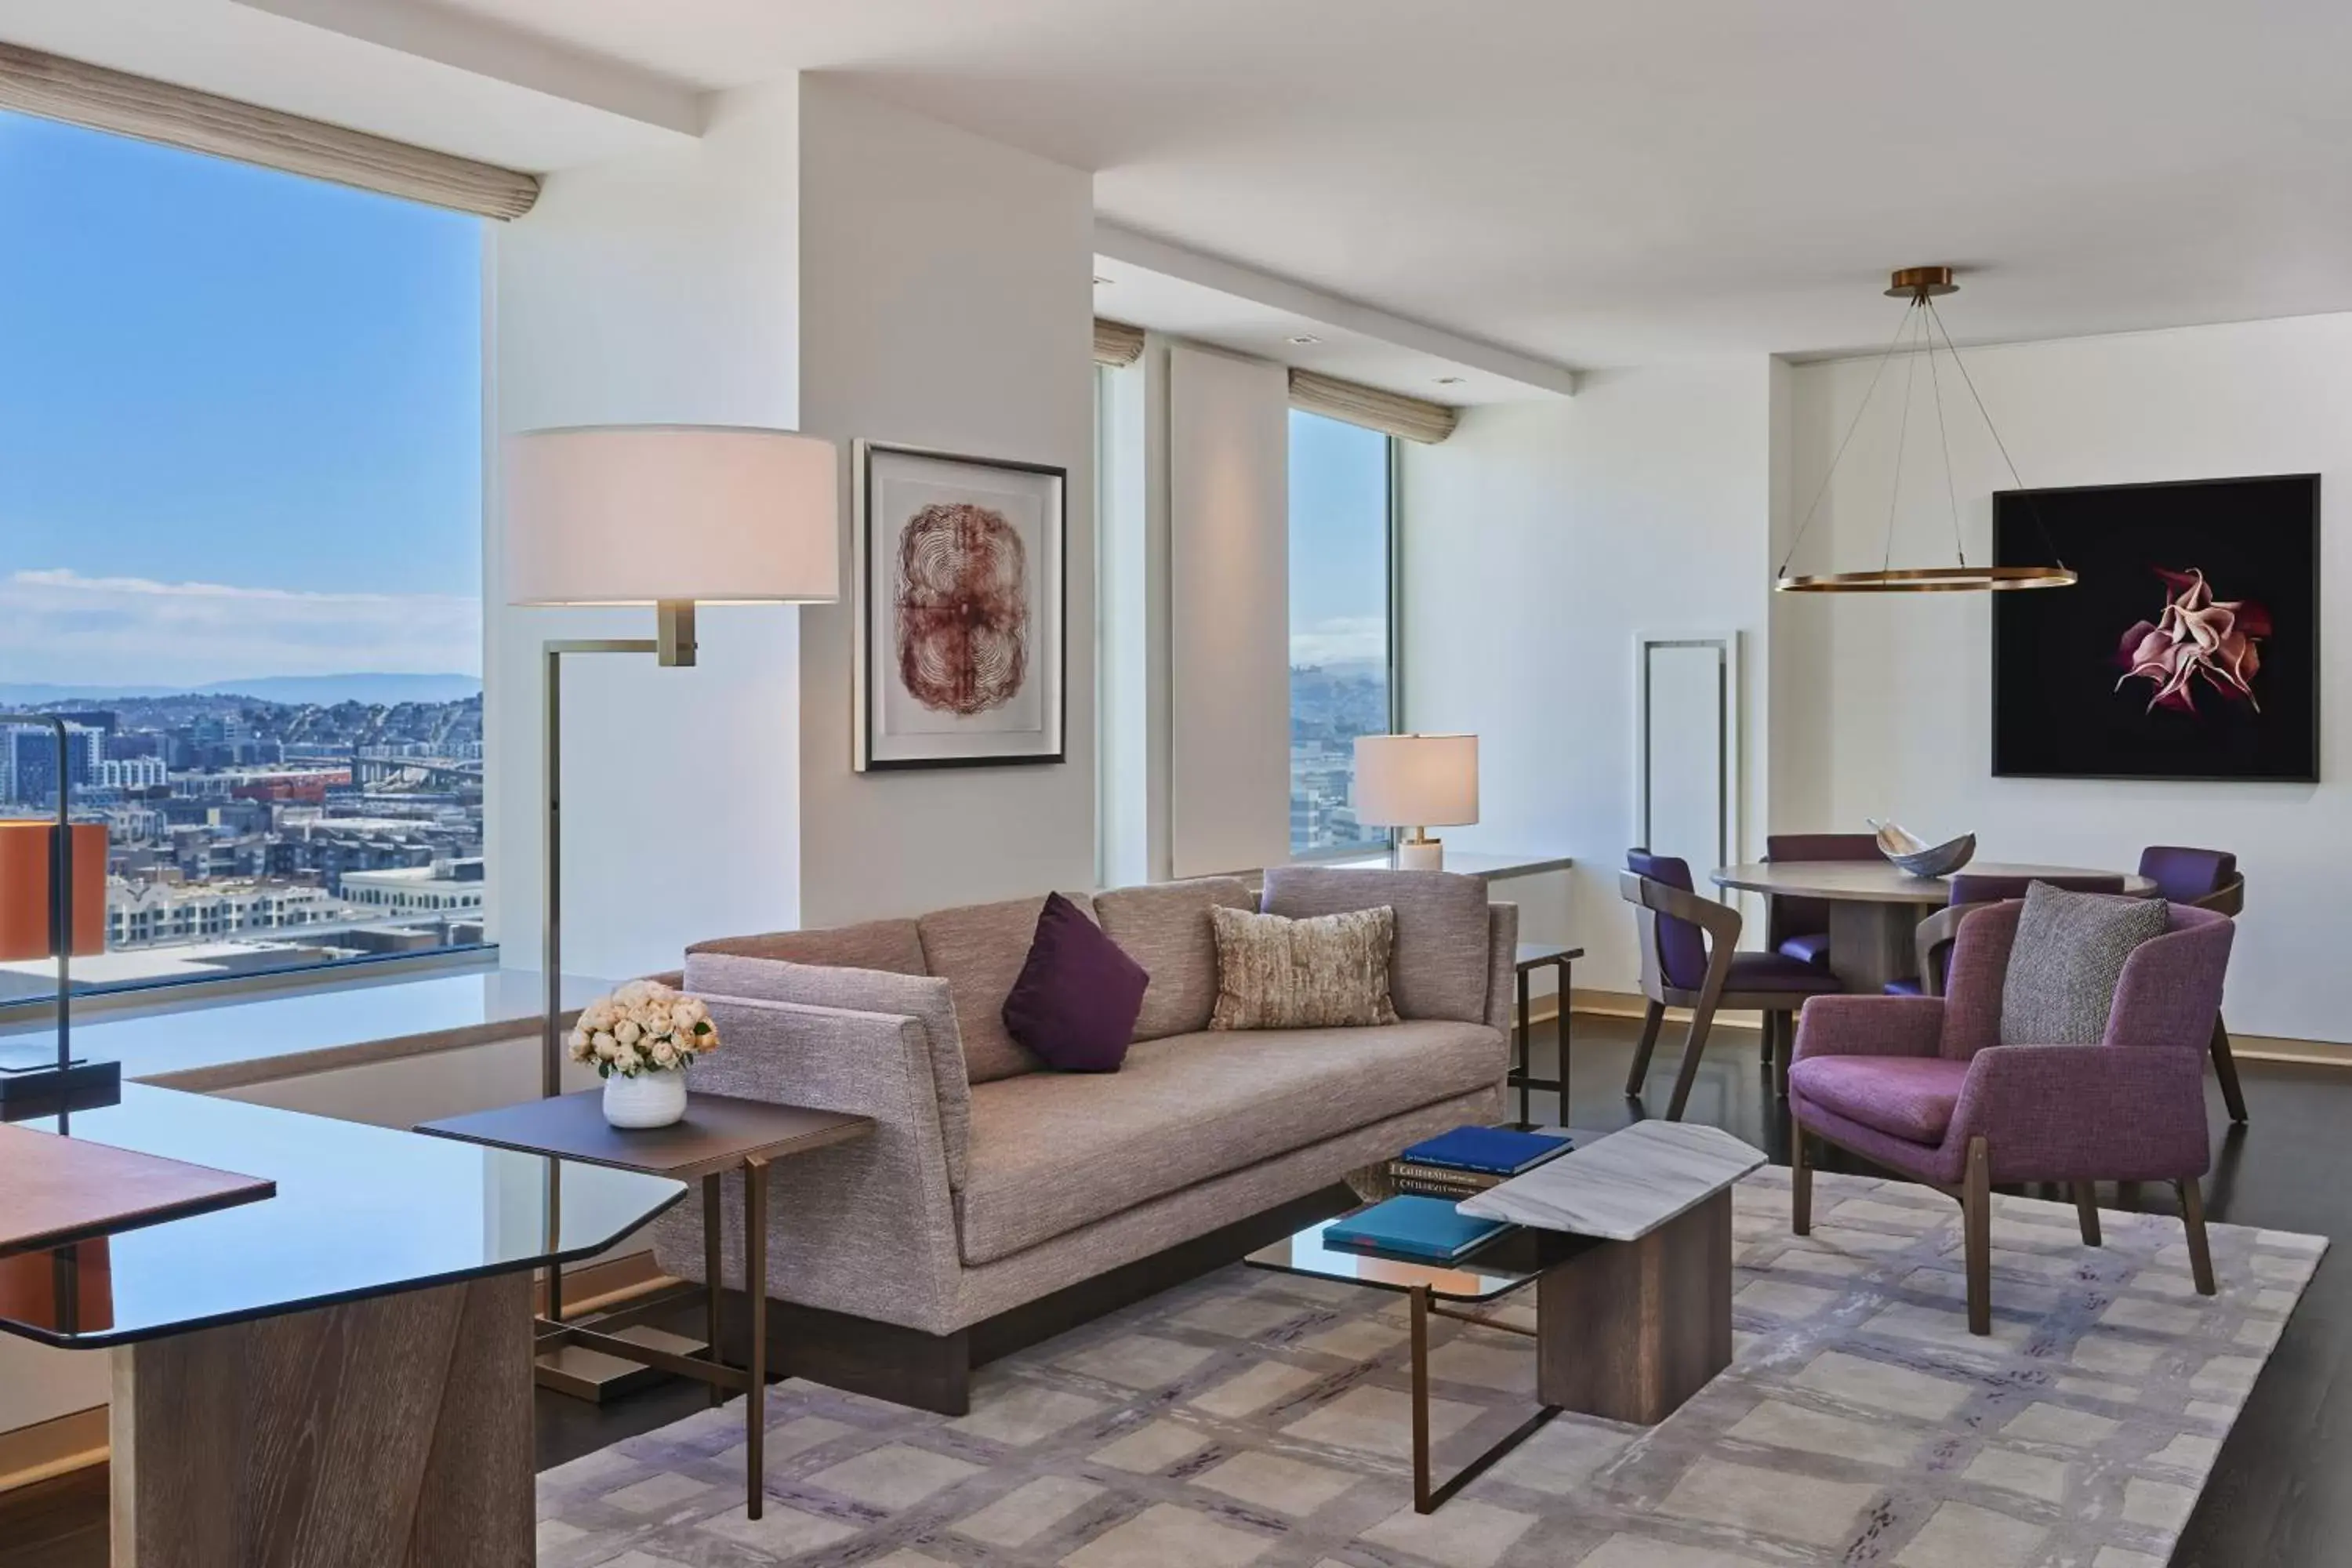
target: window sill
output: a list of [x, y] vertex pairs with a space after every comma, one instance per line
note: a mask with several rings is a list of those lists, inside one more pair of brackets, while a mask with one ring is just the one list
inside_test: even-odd
[[[508, 1039], [535, 1031], [543, 1014], [543, 984], [538, 972], [478, 966], [423, 975], [346, 977], [301, 988], [187, 1000], [81, 1021], [87, 1016], [78, 999], [72, 1045], [76, 1057], [120, 1061], [128, 1079], [206, 1093], [280, 1078]], [[609, 982], [567, 975], [563, 987], [565, 1008], [572, 1010], [612, 988]], [[13, 1046], [42, 1042], [50, 1036], [46, 1025], [37, 1024], [9, 1037]]]

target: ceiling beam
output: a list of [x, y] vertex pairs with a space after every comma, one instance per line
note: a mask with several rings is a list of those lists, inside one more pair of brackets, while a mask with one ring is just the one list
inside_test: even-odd
[[1561, 395], [1574, 395], [1579, 373], [1569, 367], [1408, 319], [1242, 264], [1198, 251], [1097, 218], [1094, 243], [1099, 255], [1305, 318]]

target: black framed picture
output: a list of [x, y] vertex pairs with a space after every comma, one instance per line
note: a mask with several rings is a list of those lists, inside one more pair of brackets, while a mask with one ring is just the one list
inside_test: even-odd
[[858, 441], [855, 456], [855, 766], [859, 771], [1064, 762], [1066, 610], [1065, 575], [1066, 471], [1063, 468]]
[[1993, 498], [1997, 564], [2063, 563], [2081, 574], [2074, 586], [1994, 595], [1992, 649], [1993, 772], [1996, 776], [2316, 782], [2319, 752], [2319, 475], [2300, 475], [2000, 492]]

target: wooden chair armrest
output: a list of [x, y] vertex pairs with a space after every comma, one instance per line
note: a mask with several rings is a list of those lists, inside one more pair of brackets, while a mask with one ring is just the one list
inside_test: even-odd
[[1742, 918], [1737, 909], [1627, 871], [1621, 873], [1621, 892], [1627, 900], [1668, 917], [1682, 919], [1698, 926], [1711, 938], [1710, 950], [1719, 946], [1727, 952], [1736, 945], [1742, 928]]

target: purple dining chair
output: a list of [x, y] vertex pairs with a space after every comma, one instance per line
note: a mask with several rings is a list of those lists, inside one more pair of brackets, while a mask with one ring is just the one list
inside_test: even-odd
[[2000, 1045], [2002, 989], [2023, 903], [2006, 902], [1969, 910], [1958, 927], [1945, 997], [1833, 996], [1815, 999], [1802, 1013], [1790, 1074], [1793, 1231], [1810, 1232], [1812, 1141], [1826, 1142], [1957, 1198], [1963, 1206], [1969, 1329], [1977, 1335], [1990, 1333], [1990, 1193], [1995, 1183], [2070, 1183], [2085, 1245], [2100, 1245], [2095, 1182], [2166, 1180], [2179, 1189], [2195, 1289], [2207, 1296], [2216, 1291], [2204, 1224], [2200, 1180], [2210, 1165], [2202, 1060], [2218, 1011], [2234, 925], [2221, 913], [2171, 903], [2168, 931], [2137, 947], [2124, 965], [2099, 1045]]
[[[1824, 973], [1829, 973], [1831, 950], [1831, 904], [1823, 900], [1774, 894], [1767, 899], [1765, 949], [1807, 963]], [[1883, 860], [1874, 835], [1866, 833], [1768, 834], [1765, 858], [1768, 863]], [[1777, 1081], [1785, 1087], [1788, 1048], [1768, 1029], [1763, 1046], [1764, 1066], [1777, 1073]]]
[[[1792, 1018], [1809, 998], [1840, 992], [1843, 985], [1834, 976], [1780, 953], [1736, 951], [1743, 919], [1735, 908], [1698, 896], [1686, 861], [1637, 848], [1627, 852], [1628, 871], [1621, 877], [1621, 894], [1635, 908], [1642, 958], [1642, 988], [1648, 1005], [1627, 1084], [1629, 1097], [1641, 1094], [1667, 1006], [1689, 1007], [1693, 1016], [1665, 1119], [1678, 1121], [1684, 1114], [1715, 1013], [1720, 1008], [1761, 1011], [1768, 1042], [1793, 1037]], [[1780, 1048], [1780, 1092], [1786, 1093], [1786, 1066], [1791, 1052]]]
[[2066, 891], [2119, 894], [2125, 890], [2125, 879], [2119, 874], [2057, 874], [2042, 877], [1969, 874], [1963, 872], [1950, 878], [1948, 907], [1920, 921], [1914, 937], [1918, 976], [1890, 981], [1883, 987], [1889, 995], [1941, 995], [1949, 950], [1962, 919], [1975, 906], [2023, 898], [2030, 881], [2039, 880]]
[[[2153, 846], [2144, 849], [2139, 864], [2139, 874], [2156, 882], [2159, 895], [2173, 902], [2188, 904], [2234, 918], [2243, 910], [2244, 880], [2232, 853], [2184, 847]], [[2218, 1081], [2231, 1121], [2243, 1124], [2249, 1118], [2226, 1026], [2217, 1013], [2210, 1051]]]

